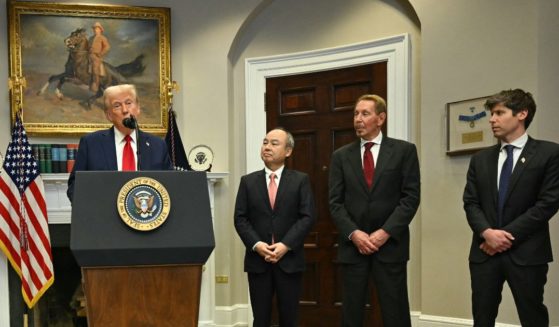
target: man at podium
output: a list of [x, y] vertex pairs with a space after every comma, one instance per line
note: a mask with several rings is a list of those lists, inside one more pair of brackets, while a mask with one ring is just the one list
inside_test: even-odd
[[74, 167], [69, 177], [67, 195], [72, 203], [73, 198], [75, 175], [75, 171], [102, 171], [113, 170], [124, 171], [147, 170], [172, 170], [173, 168], [165, 142], [160, 138], [139, 130], [137, 120], [141, 112], [139, 100], [135, 86], [130, 84], [124, 84], [108, 87], [104, 92], [103, 99], [105, 116], [113, 124], [111, 128], [90, 133], [80, 139], [78, 151]]

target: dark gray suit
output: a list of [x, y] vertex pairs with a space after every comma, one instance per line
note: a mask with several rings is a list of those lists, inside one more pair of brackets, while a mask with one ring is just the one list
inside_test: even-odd
[[[547, 310], [543, 303], [543, 293], [548, 268], [547, 263], [553, 261], [548, 222], [559, 208], [559, 144], [529, 138], [516, 163], [510, 180], [503, 211], [503, 226], [497, 226], [497, 204], [498, 192], [497, 188], [498, 160], [500, 145], [495, 145], [472, 156], [467, 176], [467, 182], [463, 197], [466, 216], [473, 233], [469, 257], [472, 282], [474, 319], [477, 326], [493, 325], [501, 298], [502, 286], [505, 280], [509, 283], [518, 311], [523, 326], [545, 326], [549, 325]], [[484, 240], [480, 234], [488, 228], [501, 229], [513, 235], [514, 239], [512, 247], [503, 253], [490, 256], [478, 248]]]
[[[254, 327], [269, 325], [272, 298], [274, 291], [278, 293], [278, 297], [284, 297], [285, 301], [279, 301], [280, 323], [284, 326], [295, 326], [297, 319], [296, 315], [299, 297], [301, 277], [305, 267], [303, 247], [305, 238], [313, 226], [316, 216], [313, 196], [308, 175], [297, 171], [284, 168], [281, 177], [277, 193], [274, 209], [271, 208], [268, 195], [265, 171], [261, 170], [246, 175], [241, 178], [236, 200], [234, 222], [236, 230], [246, 247], [244, 263], [244, 269], [249, 275], [249, 282], [251, 298], [255, 318]], [[276, 242], [282, 242], [290, 249], [278, 263], [274, 264], [265, 261], [257, 252], [251, 249], [257, 242], [262, 241], [268, 244], [272, 244], [272, 234]], [[273, 285], [263, 282], [274, 278], [278, 284]]]
[[[118, 170], [115, 139], [114, 127], [109, 129], [97, 131], [89, 134], [81, 138], [74, 167], [69, 177], [67, 194], [70, 200], [73, 201], [73, 196], [75, 176], [75, 171], [105, 171], [110, 170], [114, 171]], [[139, 135], [140, 159], [140, 166], [141, 170], [172, 170], [173, 167], [169, 157], [166, 144], [162, 139], [147, 133], [140, 131]]]
[[[359, 140], [343, 147], [334, 152], [332, 158], [329, 183], [330, 211], [339, 232], [338, 260], [343, 266], [344, 272], [343, 281], [344, 285], [343, 302], [343, 326], [362, 326], [364, 308], [367, 295], [367, 282], [371, 273], [375, 282], [385, 326], [405, 326], [411, 324], [407, 294], [406, 265], [409, 255], [409, 225], [417, 210], [420, 200], [420, 173], [417, 152], [414, 144], [384, 136], [381, 143], [371, 189], [367, 187], [362, 167], [361, 152]], [[373, 255], [361, 255], [348, 236], [357, 229], [369, 234], [381, 228], [391, 235], [388, 241]]]

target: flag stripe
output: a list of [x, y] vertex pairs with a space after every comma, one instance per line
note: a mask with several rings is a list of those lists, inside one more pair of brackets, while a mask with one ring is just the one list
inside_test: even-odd
[[[20, 257], [18, 252], [13, 246], [9, 239], [9, 237], [2, 231], [4, 230], [0, 230], [0, 247], [2, 247], [3, 252], [6, 253], [8, 258], [12, 264], [12, 265], [17, 266], [19, 267]], [[21, 271], [17, 270], [18, 275], [21, 276]]]
[[[37, 215], [33, 215], [34, 219], [31, 220], [35, 229], [36, 234], [40, 237], [41, 242], [44, 249], [50, 249], [50, 241], [44, 231], [48, 231], [48, 221], [47, 217], [46, 204], [39, 190], [36, 182], [42, 178], [38, 177], [34, 183], [31, 183], [28, 189], [25, 194], [26, 198], [30, 200], [28, 201], [24, 202], [30, 206], [26, 210], [31, 213], [37, 213]], [[48, 253], [49, 257], [52, 261], [52, 256], [49, 250]], [[26, 196], [31, 195], [33, 196]]]

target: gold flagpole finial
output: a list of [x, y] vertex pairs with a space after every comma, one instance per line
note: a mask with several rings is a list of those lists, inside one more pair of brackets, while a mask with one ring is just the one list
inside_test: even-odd
[[173, 96], [173, 91], [179, 91], [179, 86], [177, 82], [175, 81], [171, 81], [170, 79], [166, 79], [167, 82], [166, 87], [166, 94], [169, 106], [173, 105], [172, 104]]
[[8, 83], [8, 87], [9, 89], [12, 93], [12, 98], [17, 107], [17, 111], [21, 111], [23, 108], [23, 91], [27, 86], [27, 82], [25, 77], [23, 76], [13, 76], [9, 78]]

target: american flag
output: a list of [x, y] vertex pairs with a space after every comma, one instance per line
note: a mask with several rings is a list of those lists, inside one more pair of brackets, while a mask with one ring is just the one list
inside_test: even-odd
[[22, 295], [29, 308], [33, 307], [44, 293], [54, 282], [54, 276], [46, 204], [44, 194], [44, 188], [37, 161], [32, 155], [32, 151], [24, 128], [18, 115], [16, 119], [12, 133], [12, 138], [7, 149], [3, 166], [3, 171], [0, 175], [0, 247], [21, 279], [22, 283]]

